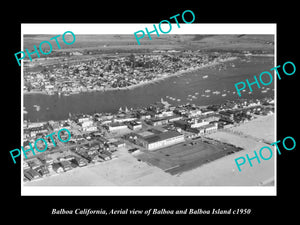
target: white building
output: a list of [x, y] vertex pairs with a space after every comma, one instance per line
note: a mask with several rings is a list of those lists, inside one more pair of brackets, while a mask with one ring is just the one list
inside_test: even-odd
[[205, 129], [205, 133], [211, 133], [217, 131], [217, 127], [218, 129], [217, 123], [213, 123], [215, 124], [209, 124], [204, 127]]
[[123, 129], [126, 129], [127, 127], [127, 125], [120, 123], [109, 123], [111, 124], [107, 125], [107, 127], [110, 132], [119, 131]]
[[138, 138], [140, 144], [144, 147], [149, 150], [154, 150], [166, 147], [183, 142], [184, 142], [184, 135], [179, 133], [175, 131], [169, 131], [158, 134], [153, 134], [155, 133], [147, 132], [150, 134], [146, 135], [139, 135]]
[[204, 120], [199, 121], [195, 119], [193, 121], [192, 119], [191, 128], [198, 128], [209, 124], [209, 122], [208, 121], [204, 121]]
[[93, 125], [93, 121], [89, 120], [85, 121], [81, 123], [82, 128], [84, 128], [89, 127]]

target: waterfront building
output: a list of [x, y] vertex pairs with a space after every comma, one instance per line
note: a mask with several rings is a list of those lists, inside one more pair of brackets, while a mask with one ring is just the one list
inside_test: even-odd
[[90, 120], [90, 117], [80, 117], [77, 119], [78, 123], [82, 123]]
[[202, 114], [201, 110], [196, 109], [194, 110], [189, 110], [186, 114], [187, 117], [189, 118], [196, 117], [202, 115]]
[[214, 113], [214, 111], [206, 108], [202, 108], [204, 109], [201, 109], [202, 115], [209, 115]]
[[60, 163], [57, 162], [52, 164], [52, 168], [56, 173], [60, 173], [64, 172], [64, 171]]
[[234, 112], [230, 110], [226, 110], [228, 111], [220, 111], [219, 113], [221, 116], [221, 120], [230, 122], [234, 122]]

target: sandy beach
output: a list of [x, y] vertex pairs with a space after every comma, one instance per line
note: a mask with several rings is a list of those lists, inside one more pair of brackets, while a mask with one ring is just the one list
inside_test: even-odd
[[260, 116], [254, 120], [233, 128], [233, 130], [240, 131], [244, 134], [253, 136], [253, 138], [245, 137], [242, 135], [226, 131], [220, 131], [207, 135], [209, 137], [244, 148], [243, 150], [203, 165], [195, 169], [173, 176], [158, 168], [139, 161], [127, 152], [126, 148], [120, 150], [118, 153], [119, 158], [102, 163], [81, 168], [77, 168], [65, 173], [48, 177], [34, 181], [25, 183], [25, 186], [256, 186], [273, 184], [275, 171], [274, 170], [274, 155], [270, 160], [266, 161], [261, 160], [260, 164], [253, 160], [253, 167], [250, 167], [248, 163], [244, 164], [240, 173], [235, 163], [234, 159], [241, 156], [245, 156], [245, 154], [254, 155], [253, 151], [258, 150], [267, 144], [257, 141], [254, 137], [270, 141], [274, 141], [274, 115]]
[[[253, 139], [232, 133], [221, 131], [209, 135], [209, 137], [241, 147], [245, 150], [241, 151], [214, 161], [192, 171], [189, 171], [181, 175], [182, 181], [187, 185], [202, 185], [225, 186], [251, 186], [266, 185], [273, 181], [274, 181], [274, 157], [267, 161], [261, 160], [260, 165], [253, 159], [253, 167], [250, 167], [248, 162], [241, 167], [242, 171], [239, 172], [234, 160], [239, 157], [249, 154], [249, 157], [254, 156], [253, 150], [257, 151], [262, 147], [267, 145]], [[262, 117], [237, 127], [233, 128], [233, 130], [243, 130], [244, 133], [253, 135], [254, 131], [257, 138], [262, 138], [270, 141], [274, 140], [274, 115], [269, 115], [271, 116]], [[197, 180], [193, 179], [197, 176]]]

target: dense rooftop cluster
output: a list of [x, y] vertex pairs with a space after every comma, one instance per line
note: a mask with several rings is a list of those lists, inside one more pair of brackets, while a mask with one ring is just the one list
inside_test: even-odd
[[[35, 123], [24, 122], [24, 143], [25, 149], [28, 149], [28, 142], [34, 143], [37, 138], [45, 138], [48, 142], [48, 150], [44, 152], [33, 155], [28, 150], [27, 155], [28, 159], [24, 160], [24, 180], [27, 181], [57, 173], [65, 172], [76, 168], [117, 158], [117, 154], [120, 149], [126, 147], [129, 153], [134, 153], [140, 150], [150, 150], [164, 147], [159, 143], [162, 141], [167, 141], [171, 144], [179, 142], [204, 135], [222, 129], [253, 119], [255, 115], [266, 115], [274, 112], [274, 100], [271, 98], [266, 98], [259, 100], [249, 100], [241, 99], [237, 101], [227, 101], [223, 104], [201, 107], [194, 104], [188, 104], [173, 106], [164, 100], [143, 108], [120, 110], [117, 114], [105, 113], [96, 113], [92, 115], [72, 115], [66, 120]], [[56, 140], [57, 145], [53, 146], [52, 141], [45, 136], [62, 128], [66, 128], [71, 131], [71, 138], [69, 142], [65, 143], [60, 143]], [[156, 144], [155, 147], [149, 147], [151, 144]], [[43, 145], [38, 147], [43, 150]]]
[[151, 81], [162, 76], [166, 76], [196, 68], [231, 57], [231, 53], [218, 53], [216, 52], [203, 54], [199, 52], [179, 52], [170, 50], [164, 53], [138, 54], [107, 56], [92, 60], [71, 64], [64, 64], [60, 67], [45, 67], [41, 72], [32, 72], [24, 71], [24, 92], [35, 91], [40, 91], [49, 94], [60, 93], [71, 94], [88, 91], [97, 91], [111, 89], [126, 88], [135, 85]]

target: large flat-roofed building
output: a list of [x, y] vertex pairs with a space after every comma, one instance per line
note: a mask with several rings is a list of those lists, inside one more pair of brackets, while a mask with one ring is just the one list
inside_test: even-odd
[[138, 136], [139, 142], [142, 146], [149, 150], [154, 150], [166, 147], [183, 142], [184, 140], [184, 135], [183, 135], [176, 131], [168, 131], [157, 134], [156, 134], [149, 132], [144, 132], [140, 135]]
[[124, 124], [122, 123], [114, 122], [116, 123], [111, 123], [107, 125], [106, 126], [108, 130], [108, 131], [112, 132], [119, 131], [128, 127]]

